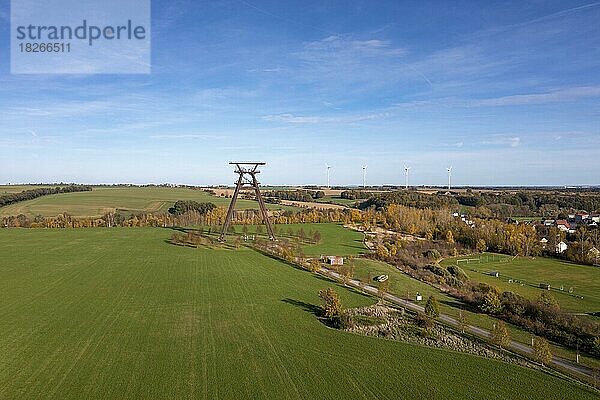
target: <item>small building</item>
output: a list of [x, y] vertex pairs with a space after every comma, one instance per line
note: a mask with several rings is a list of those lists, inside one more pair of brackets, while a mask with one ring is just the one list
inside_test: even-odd
[[548, 239], [544, 237], [544, 238], [541, 239], [540, 242], [543, 249], [546, 249], [548, 241]]
[[583, 222], [589, 219], [590, 215], [587, 213], [577, 213], [575, 216], [575, 221], [579, 222]]
[[562, 253], [568, 249], [568, 246], [563, 240], [556, 245], [556, 253], [560, 254]]
[[553, 226], [555, 222], [555, 220], [551, 219], [547, 219], [543, 221], [543, 225], [546, 226]]
[[566, 220], [556, 220], [556, 227], [560, 230], [566, 232], [568, 232], [571, 228], [571, 227], [568, 221]]
[[489, 275], [497, 278], [498, 276], [499, 278], [499, 272], [497, 271], [493, 271], [489, 272]]
[[329, 265], [333, 265], [340, 266], [344, 265], [344, 258], [340, 256], [327, 256], [327, 262]]
[[551, 284], [541, 283], [539, 284], [539, 288], [546, 290], [550, 290], [551, 286], [549, 285]]
[[422, 295], [418, 293], [416, 295], [416, 301], [422, 301]]

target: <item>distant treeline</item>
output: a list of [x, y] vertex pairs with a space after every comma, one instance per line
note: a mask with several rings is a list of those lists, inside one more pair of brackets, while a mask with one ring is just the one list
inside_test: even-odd
[[460, 195], [456, 196], [457, 201], [462, 205], [476, 207], [487, 207], [495, 205], [511, 205], [517, 210], [526, 210], [531, 214], [538, 214], [557, 213], [561, 210], [584, 210], [590, 212], [600, 211], [600, 196], [596, 195], [591, 192], [585, 194], [571, 193], [560, 193], [556, 192], [552, 193], [544, 192], [542, 193], [521, 191], [516, 193], [502, 193], [498, 194], [488, 193], [483, 193]]
[[372, 193], [355, 190], [342, 192], [341, 197], [348, 199], [367, 199], [358, 205], [358, 208], [363, 210], [371, 208], [379, 210], [386, 208], [391, 204], [395, 204], [423, 209], [437, 209], [446, 208], [458, 210], [458, 206], [465, 206], [473, 208], [468, 211], [470, 215], [484, 218], [497, 217], [539, 216], [544, 217], [565, 217], [567, 213], [579, 211], [600, 212], [600, 195], [593, 192], [579, 193], [521, 191], [512, 193], [507, 192], [495, 193], [481, 193], [469, 192], [462, 194], [446, 194], [442, 193], [428, 194], [415, 191], [399, 191], [380, 193]]
[[310, 202], [316, 199], [324, 198], [325, 193], [322, 191], [297, 190], [293, 191], [279, 190], [275, 190], [273, 191], [266, 191], [263, 195], [267, 197], [275, 198], [281, 200], [302, 201], [306, 202]]
[[415, 191], [396, 191], [394, 192], [382, 193], [371, 197], [359, 204], [358, 208], [363, 210], [365, 209], [374, 208], [378, 210], [382, 210], [392, 204], [394, 204], [422, 209], [426, 209], [457, 208], [458, 202], [453, 196], [420, 193]]
[[49, 188], [40, 188], [22, 191], [23, 192], [7, 194], [0, 196], [0, 207], [6, 206], [12, 204], [23, 201], [29, 200], [48, 195], [64, 193], [80, 192], [93, 190], [91, 186], [73, 185], [69, 185], [69, 186]]

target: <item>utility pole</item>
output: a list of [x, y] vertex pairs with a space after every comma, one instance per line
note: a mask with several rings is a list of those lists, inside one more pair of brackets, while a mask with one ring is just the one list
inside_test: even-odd
[[276, 240], [272, 226], [268, 217], [266, 207], [259, 188], [259, 183], [255, 175], [261, 172], [257, 169], [260, 166], [267, 164], [263, 162], [230, 162], [229, 165], [235, 165], [236, 167], [235, 173], [239, 175], [239, 176], [235, 184], [236, 185], [234, 193], [228, 209], [225, 221], [223, 225], [219, 239], [221, 242], [225, 241], [225, 236], [233, 216], [236, 202], [240, 191], [244, 185], [249, 185], [254, 190], [259, 207], [261, 213], [269, 235], [270, 240]]

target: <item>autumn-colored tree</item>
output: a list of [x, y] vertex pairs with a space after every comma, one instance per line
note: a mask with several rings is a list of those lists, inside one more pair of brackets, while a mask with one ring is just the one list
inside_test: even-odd
[[316, 259], [311, 259], [309, 263], [309, 270], [314, 273], [315, 272], [316, 272], [320, 269], [321, 265], [320, 261]]
[[435, 296], [431, 295], [428, 299], [425, 306], [425, 312], [426, 316], [432, 319], [439, 317], [440, 313], [439, 306], [438, 302]]
[[341, 315], [342, 311], [342, 306], [341, 301], [338, 294], [330, 287], [319, 291], [319, 296], [321, 300], [321, 306], [324, 316], [330, 319]]
[[388, 257], [389, 256], [389, 252], [387, 248], [383, 245], [379, 244], [376, 249], [377, 255], [379, 259], [384, 259]]
[[494, 325], [492, 332], [492, 342], [501, 348], [507, 348], [510, 343], [510, 334], [506, 325], [503, 321], [497, 321]]
[[561, 307], [560, 306], [557, 300], [550, 294], [545, 291], [542, 291], [537, 298], [536, 301], [539, 305], [550, 308], [558, 309]]
[[545, 339], [540, 337], [536, 337], [533, 341], [533, 356], [535, 360], [539, 362], [542, 366], [546, 365], [550, 363], [552, 359], [552, 353], [549, 344]]
[[460, 310], [459, 313], [457, 320], [458, 323], [462, 333], [465, 333], [469, 325], [468, 317], [466, 313], [462, 310]]
[[476, 249], [481, 253], [487, 250], [487, 245], [484, 239], [478, 239], [476, 243]]
[[454, 244], [455, 243], [454, 236], [453, 232], [450, 230], [448, 230], [445, 238], [446, 242], [450, 244]]
[[354, 271], [353, 267], [352, 267], [348, 265], [344, 265], [346, 266], [341, 266], [338, 271], [341, 275], [342, 276], [344, 285], [347, 285], [352, 277], [353, 277]]
[[494, 314], [499, 314], [502, 310], [502, 304], [500, 299], [496, 291], [490, 290], [484, 295], [483, 300], [480, 306], [481, 310], [487, 313]]

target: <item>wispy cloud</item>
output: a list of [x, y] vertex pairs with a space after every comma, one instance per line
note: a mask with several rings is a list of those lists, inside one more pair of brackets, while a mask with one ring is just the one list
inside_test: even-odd
[[291, 52], [289, 79], [293, 82], [300, 82], [313, 85], [319, 83], [322, 90], [344, 87], [348, 90], [347, 84], [353, 84], [352, 90], [356, 91], [389, 85], [403, 79], [398, 74], [407, 68], [401, 61], [409, 52], [406, 48], [395, 45], [390, 41], [377, 38], [358, 38], [354, 35], [332, 35], [316, 41], [305, 42], [298, 50]]
[[521, 136], [516, 136], [500, 134], [495, 134], [483, 139], [480, 143], [484, 145], [488, 145], [501, 146], [505, 147], [506, 146], [515, 148], [521, 145]]
[[274, 122], [278, 122], [294, 124], [349, 124], [385, 118], [391, 116], [393, 112], [387, 111], [381, 112], [338, 116], [306, 116], [290, 114], [267, 115], [262, 117], [263, 121]]
[[574, 101], [580, 99], [600, 96], [600, 86], [581, 86], [561, 89], [540, 93], [523, 94], [484, 99], [480, 100], [474, 100], [471, 104], [475, 106], [505, 106], [516, 105], [537, 104]]
[[228, 136], [209, 134], [157, 134], [149, 136], [149, 138], [154, 139], [163, 139], [172, 140], [185, 139], [206, 140], [215, 140], [226, 139]]

